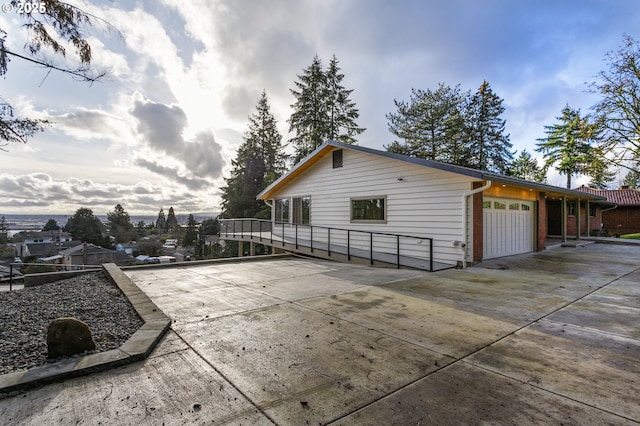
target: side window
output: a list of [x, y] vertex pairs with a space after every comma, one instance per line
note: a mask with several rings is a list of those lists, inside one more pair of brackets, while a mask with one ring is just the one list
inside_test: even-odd
[[293, 201], [293, 223], [306, 225], [310, 225], [310, 206], [311, 200], [310, 196], [306, 196], [302, 197], [294, 197], [292, 201]]
[[567, 214], [570, 216], [575, 216], [576, 214], [576, 205], [574, 201], [571, 201], [567, 202]]
[[386, 222], [386, 197], [376, 197], [378, 198], [356, 199], [351, 199], [351, 222]]
[[275, 222], [289, 222], [289, 199], [279, 199], [275, 201]]
[[343, 151], [340, 149], [332, 151], [333, 159], [333, 168], [339, 168], [343, 167]]

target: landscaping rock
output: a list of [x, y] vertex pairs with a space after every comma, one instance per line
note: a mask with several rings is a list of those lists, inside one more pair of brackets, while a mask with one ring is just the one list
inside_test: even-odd
[[68, 317], [66, 318], [58, 318], [52, 321], [48, 328], [47, 335], [48, 359], [56, 359], [62, 356], [70, 356], [86, 352], [95, 350], [96, 346], [93, 340], [91, 332], [87, 324], [75, 318]]

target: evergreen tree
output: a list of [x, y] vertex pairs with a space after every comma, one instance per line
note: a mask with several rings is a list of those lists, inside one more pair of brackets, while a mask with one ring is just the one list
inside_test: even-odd
[[531, 181], [543, 183], [546, 181], [546, 168], [538, 166], [537, 160], [531, 156], [531, 155], [527, 150], [523, 150], [520, 154], [520, 156], [511, 163], [508, 174], [507, 175]]
[[354, 144], [358, 141], [354, 137], [360, 134], [366, 129], [358, 127], [355, 121], [359, 116], [359, 112], [354, 102], [349, 99], [353, 89], [349, 90], [342, 86], [342, 81], [344, 78], [344, 74], [340, 73], [339, 62], [334, 54], [325, 75], [326, 82], [328, 122], [329, 128], [328, 139], [334, 140], [349, 144]]
[[111, 236], [114, 237], [116, 243], [128, 242], [132, 240], [135, 236], [133, 225], [130, 220], [130, 216], [129, 215], [120, 204], [117, 204], [113, 212], [109, 212], [107, 215], [107, 219], [109, 226], [109, 231]]
[[144, 221], [145, 220], [141, 220], [136, 223], [135, 227], [135, 231], [138, 237], [145, 237], [147, 233], [146, 225]]
[[200, 236], [202, 240], [204, 235], [218, 235], [218, 228], [219, 224], [217, 218], [207, 218], [202, 221], [200, 228]]
[[582, 173], [589, 176], [590, 178], [589, 186], [600, 189], [607, 189], [609, 186], [616, 178], [616, 173], [611, 170], [609, 166], [610, 162], [606, 161], [605, 155], [601, 152], [600, 148], [594, 146], [590, 148], [587, 162], [584, 166]]
[[587, 123], [587, 119], [581, 118], [579, 110], [575, 110], [567, 105], [563, 108], [561, 117], [555, 117], [559, 122], [553, 125], [545, 127], [546, 138], [538, 139], [536, 151], [543, 153], [546, 162], [545, 167], [556, 165], [556, 170], [567, 177], [566, 188], [571, 189], [572, 176], [585, 170], [586, 165], [590, 162], [591, 148], [589, 141], [593, 134], [595, 128]]
[[477, 169], [501, 173], [507, 173], [509, 165], [513, 158], [513, 154], [510, 150], [512, 145], [509, 141], [509, 134], [504, 135], [506, 121], [500, 117], [504, 113], [503, 100], [494, 93], [488, 82], [484, 81], [475, 94], [471, 96], [465, 108], [464, 116], [465, 126], [465, 138], [469, 145], [471, 156], [470, 165]]
[[187, 229], [183, 241], [183, 246], [189, 246], [193, 245], [198, 238], [198, 234], [196, 228], [197, 224], [194, 218], [193, 214], [189, 214], [187, 224]]
[[303, 74], [298, 76], [299, 81], [295, 82], [296, 89], [290, 89], [296, 100], [292, 106], [293, 112], [288, 121], [289, 125], [289, 131], [296, 135], [289, 140], [294, 144], [296, 150], [294, 162], [298, 162], [328, 139], [335, 139], [348, 143], [356, 143], [355, 135], [362, 133], [364, 129], [357, 126], [355, 121], [360, 115], [354, 103], [348, 98], [352, 91], [344, 88], [341, 84], [344, 75], [340, 73], [337, 59], [333, 56], [329, 70], [324, 72], [320, 58], [316, 55], [309, 67], [303, 70]]
[[[633, 171], [629, 171], [625, 177], [623, 183], [623, 185], [627, 186], [632, 189], [640, 189], [640, 172]], [[638, 166], [636, 166], [636, 169], [638, 169]]]
[[93, 211], [88, 208], [79, 208], [73, 216], [68, 219], [64, 229], [67, 232], [71, 233], [73, 239], [88, 243], [106, 247], [110, 246], [108, 239], [105, 235], [105, 228], [100, 219], [93, 215]]
[[243, 135], [244, 142], [239, 146], [236, 158], [232, 162], [231, 178], [225, 179], [226, 185], [222, 190], [222, 216], [229, 218], [258, 217], [266, 219], [270, 217], [270, 210], [263, 202], [256, 200], [256, 196], [271, 183], [284, 173], [286, 157], [281, 143], [282, 137], [277, 129], [277, 122], [271, 113], [266, 93], [264, 91], [256, 107], [256, 112], [249, 117], [248, 128]]
[[[5, 3], [9, 10], [21, 10], [17, 6], [21, 4], [26, 5], [22, 12], [13, 14], [13, 19], [21, 19], [27, 31], [18, 33], [27, 37], [24, 41], [7, 42], [7, 32], [0, 27], [0, 76], [6, 75], [11, 60], [24, 60], [54, 70], [69, 74], [79, 79], [90, 82], [98, 81], [105, 73], [99, 73], [91, 67], [93, 54], [87, 30], [97, 18], [77, 7], [58, 0], [48, 0], [40, 2], [25, 2], [13, 0]], [[0, 152], [8, 142], [17, 142], [26, 143], [27, 139], [51, 124], [48, 120], [14, 117], [12, 105], [2, 102], [5, 114], [0, 114]], [[72, 48], [75, 53], [74, 60], [63, 63], [50, 58], [52, 54], [60, 59], [66, 58], [68, 49]], [[12, 46], [24, 45], [24, 51], [13, 52]], [[100, 24], [107, 24], [102, 19]]]
[[404, 143], [395, 141], [390, 145], [386, 147], [387, 151], [428, 159], [466, 166], [467, 149], [461, 140], [462, 118], [460, 110], [464, 97], [460, 92], [459, 85], [452, 88], [441, 83], [435, 91], [427, 90], [426, 91], [413, 89], [409, 102], [393, 100], [399, 111], [386, 115], [390, 132], [403, 139]]
[[48, 220], [44, 226], [42, 231], [55, 231], [60, 230], [60, 226], [58, 225], [57, 221], [51, 218], [51, 219]]
[[175, 232], [178, 228], [178, 224], [173, 207], [170, 207], [169, 210], [166, 221], [166, 228], [168, 232]]
[[163, 208], [161, 208], [158, 215], [155, 225], [155, 226], [159, 232], [165, 232], [167, 228], [166, 218], [164, 213]]
[[7, 217], [3, 216], [1, 217], [0, 218], [0, 244], [6, 244], [8, 240], [8, 233], [9, 229], [6, 218]]

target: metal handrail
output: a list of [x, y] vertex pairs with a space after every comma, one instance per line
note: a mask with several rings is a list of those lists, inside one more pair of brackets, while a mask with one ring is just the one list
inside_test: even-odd
[[[400, 238], [406, 238], [418, 240], [429, 240], [429, 271], [433, 271], [433, 238], [420, 236], [389, 233], [376, 231], [370, 231], [314, 225], [300, 224], [281, 221], [271, 221], [262, 219], [246, 218], [239, 218], [237, 219], [219, 219], [222, 228], [224, 226], [224, 235], [228, 238], [230, 231], [227, 222], [233, 222], [232, 236], [235, 237], [239, 234], [244, 237], [245, 233], [245, 228], [244, 224], [248, 221], [249, 225], [248, 232], [252, 241], [253, 237], [253, 224], [258, 222], [259, 236], [259, 241], [262, 241], [263, 223], [267, 223], [272, 225], [270, 236], [270, 242], [273, 246], [273, 229], [277, 226], [282, 226], [282, 246], [284, 247], [286, 243], [285, 238], [285, 226], [295, 227], [294, 242], [296, 250], [299, 246], [298, 233], [298, 226], [309, 228], [310, 232], [310, 250], [313, 254], [314, 246], [314, 229], [327, 229], [327, 250], [328, 256], [331, 256], [331, 231], [341, 231], [346, 232], [347, 244], [347, 259], [351, 261], [351, 233], [355, 232], [369, 235], [369, 256], [370, 264], [374, 263], [374, 235], [395, 237], [396, 243], [396, 265], [399, 269], [401, 265], [400, 244]], [[238, 232], [236, 228], [236, 223], [240, 223], [240, 231]]]

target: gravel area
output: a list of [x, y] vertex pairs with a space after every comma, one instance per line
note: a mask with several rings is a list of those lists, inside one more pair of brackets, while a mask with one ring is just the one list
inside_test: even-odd
[[96, 346], [95, 352], [102, 352], [117, 348], [129, 338], [143, 323], [133, 307], [121, 291], [101, 272], [95, 272], [36, 287], [31, 287], [11, 292], [0, 292], [0, 375], [31, 368], [48, 363], [47, 355], [46, 332], [51, 321], [60, 317], [75, 317], [87, 323], [92, 333]]

